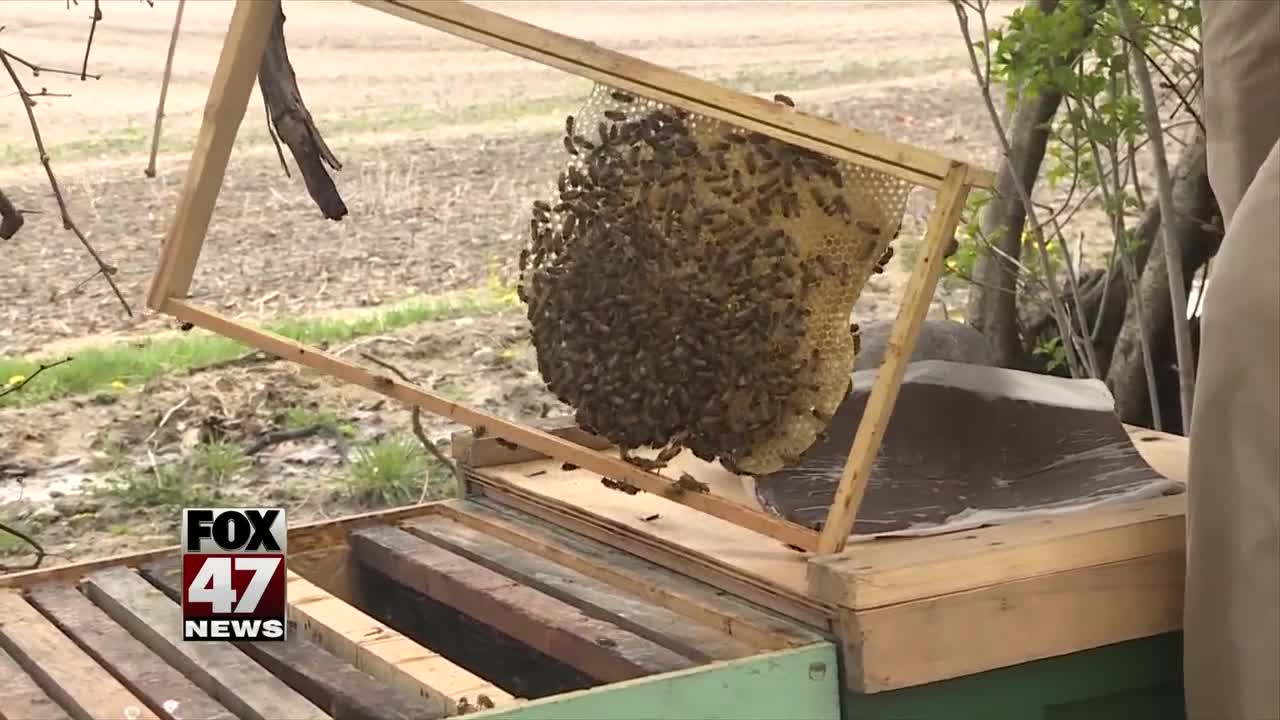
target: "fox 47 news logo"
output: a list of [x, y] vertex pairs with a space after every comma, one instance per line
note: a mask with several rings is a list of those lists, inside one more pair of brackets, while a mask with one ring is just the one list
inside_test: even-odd
[[182, 523], [182, 607], [184, 640], [284, 641], [286, 633], [286, 514], [283, 508], [184, 508]]

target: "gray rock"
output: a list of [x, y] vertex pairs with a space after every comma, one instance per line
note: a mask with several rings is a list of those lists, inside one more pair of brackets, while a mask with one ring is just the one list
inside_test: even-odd
[[[981, 333], [964, 323], [945, 320], [926, 320], [912, 355], [911, 361], [940, 360], [986, 366], [994, 366], [994, 359], [988, 342]], [[859, 324], [860, 351], [855, 360], [854, 371], [876, 369], [882, 364], [893, 321], [874, 321]]]

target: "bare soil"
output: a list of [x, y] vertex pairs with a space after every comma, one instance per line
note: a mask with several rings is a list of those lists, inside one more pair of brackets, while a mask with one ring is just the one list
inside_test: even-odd
[[[202, 305], [254, 322], [379, 305], [512, 278], [527, 206], [554, 180], [558, 127], [590, 91], [590, 83], [347, 3], [287, 1], [286, 36], [305, 100], [344, 166], [335, 178], [352, 214], [338, 224], [322, 219], [296, 176], [287, 178], [266, 135], [260, 96], [252, 97], [191, 292]], [[157, 0], [154, 6], [123, 0], [104, 3], [89, 62], [100, 81], [50, 73], [21, 75], [28, 88], [73, 93], [71, 98], [41, 98], [35, 112], [71, 214], [116, 273], [135, 315], [128, 318], [73, 236], [62, 228], [18, 98], [10, 96], [0, 114], [0, 185], [19, 207], [40, 210], [4, 249], [0, 280], [0, 357], [73, 352], [79, 346], [173, 330], [173, 320], [145, 310], [144, 299], [181, 186], [232, 3], [188, 2], [168, 99], [158, 177], [142, 176], [175, 2]], [[144, 477], [188, 457], [196, 443], [216, 436], [249, 448], [298, 407], [330, 413], [355, 430], [345, 439], [326, 434], [268, 446], [224, 484], [237, 501], [285, 503], [298, 521], [339, 515], [378, 503], [348, 492], [352, 448], [409, 426], [406, 409], [282, 362], [250, 362], [157, 380], [144, 387], [0, 411], [0, 518], [38, 538], [60, 563], [173, 543], [177, 513], [172, 507], [142, 508], [117, 495], [83, 491], [124, 475]], [[993, 139], [949, 2], [772, 2], [490, 2], [500, 12], [753, 93], [786, 92], [804, 110], [993, 167]], [[425, 323], [375, 338], [357, 349], [391, 361], [427, 385], [513, 419], [565, 412], [547, 395], [535, 368], [520, 307], [496, 315]], [[89, 23], [87, 5], [5, 2], [3, 47], [36, 64], [79, 69]], [[921, 234], [931, 197], [917, 192], [908, 209], [897, 260], [865, 290], [856, 312], [867, 319], [892, 316], [906, 276], [905, 252]], [[956, 316], [963, 294], [941, 292], [936, 310]], [[441, 440], [456, 428], [427, 417], [429, 433]]]

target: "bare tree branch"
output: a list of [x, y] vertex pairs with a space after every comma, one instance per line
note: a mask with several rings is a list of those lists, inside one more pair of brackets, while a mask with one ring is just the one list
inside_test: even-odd
[[123, 307], [127, 315], [132, 317], [132, 309], [112, 277], [118, 270], [103, 260], [70, 216], [62, 191], [51, 166], [49, 156], [43, 141], [33, 109], [34, 102], [27, 92], [12, 65], [11, 59], [27, 65], [36, 74], [37, 67], [19, 59], [0, 48], [0, 60], [18, 91], [29, 121], [41, 162], [46, 172], [50, 185], [59, 208], [64, 229], [71, 231], [85, 248], [97, 264], [98, 268]]
[[[81, 71], [75, 70], [69, 70], [44, 66], [32, 63], [11, 52], [5, 51], [3, 52], [10, 60], [26, 67], [32, 72], [33, 76], [39, 76], [42, 72], [46, 73], [79, 76], [81, 75]], [[86, 73], [83, 78], [101, 79], [101, 75]]]
[[178, 0], [176, 12], [163, 73], [153, 132], [149, 161], [144, 173], [148, 178], [154, 178], [156, 174], [156, 160], [159, 146], [166, 99], [171, 77], [174, 57], [186, 0]]
[[69, 357], [50, 363], [43, 363], [39, 365], [37, 369], [20, 381], [11, 385], [6, 386], [3, 390], [0, 390], [0, 398], [20, 391], [30, 383], [38, 376], [45, 371], [72, 361], [73, 358]]
[[86, 45], [80, 76], [81, 81], [85, 81], [88, 76], [87, 74], [89, 59], [97, 24], [102, 21], [103, 17], [100, 6], [100, 0], [94, 0], [94, 5], [93, 14], [91, 17], [91, 24]]

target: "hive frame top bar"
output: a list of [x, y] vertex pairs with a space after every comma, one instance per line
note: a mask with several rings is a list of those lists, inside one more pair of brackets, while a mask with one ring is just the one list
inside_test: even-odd
[[[353, 0], [353, 2], [607, 85], [753, 131], [842, 160], [862, 165], [931, 189], [938, 189], [952, 164], [959, 161], [873, 133], [848, 128], [824, 118], [813, 116], [743, 93], [577, 39], [554, 32], [456, 0]], [[989, 190], [995, 186], [993, 172], [961, 162], [966, 168], [965, 185]]]

